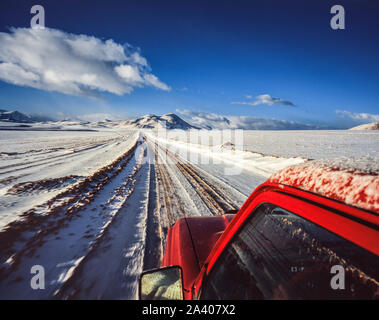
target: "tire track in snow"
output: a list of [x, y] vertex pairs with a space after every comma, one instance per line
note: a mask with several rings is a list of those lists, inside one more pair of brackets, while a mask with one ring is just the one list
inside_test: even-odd
[[47, 236], [57, 233], [61, 229], [69, 225], [71, 221], [80, 215], [93, 201], [99, 197], [106, 186], [114, 180], [125, 168], [133, 158], [138, 144], [137, 141], [130, 149], [108, 166], [104, 167], [67, 190], [59, 194], [40, 206], [28, 211], [21, 215], [22, 219], [13, 222], [0, 232], [0, 281], [5, 280], [9, 274], [13, 273], [17, 268], [21, 261], [22, 257], [31, 255], [42, 246]]
[[[94, 149], [102, 149], [107, 147], [114, 143], [112, 140], [110, 143], [96, 144], [84, 147], [80, 149], [76, 150], [70, 150], [70, 152], [66, 152], [63, 154], [52, 156], [51, 155], [47, 158], [38, 159], [20, 163], [13, 164], [5, 166], [0, 167], [0, 171], [0, 175], [3, 175], [14, 172], [32, 168], [34, 167], [43, 166], [49, 164], [54, 164], [58, 160], [62, 160], [62, 159], [66, 160], [75, 157], [80, 156], [84, 153], [90, 152]], [[11, 169], [7, 171], [1, 171], [1, 170], [5, 169]]]
[[[64, 297], [61, 293], [62, 288], [72, 288], [72, 281], [91, 257], [97, 255], [92, 252], [97, 252], [99, 247], [106, 243], [109, 236], [109, 230], [120, 213], [134, 190], [140, 175], [141, 163], [144, 156], [139, 143], [135, 155], [127, 165], [110, 184], [101, 189], [94, 202], [85, 206], [78, 214], [59, 229], [56, 234], [48, 234], [42, 239], [42, 244], [34, 251], [24, 253], [19, 267], [14, 269], [7, 281], [0, 281], [0, 296], [33, 299], [47, 299], [55, 297]], [[23, 276], [30, 277], [30, 266], [41, 263], [45, 268], [47, 285], [45, 290], [31, 290], [28, 279], [16, 280]], [[102, 276], [98, 269], [104, 264], [105, 259], [93, 268], [93, 272]]]
[[154, 178], [151, 164], [143, 159], [145, 154], [142, 150], [138, 162], [133, 187], [130, 193], [98, 239], [91, 250], [74, 270], [71, 276], [60, 290], [55, 294], [54, 298], [61, 299], [137, 299], [138, 277], [143, 270], [144, 260], [146, 255], [148, 242], [147, 237], [151, 214], [150, 210], [151, 182]]
[[161, 187], [161, 192], [159, 192], [159, 212], [165, 211], [170, 226], [173, 225], [180, 216], [185, 216], [186, 214], [185, 208], [183, 206], [176, 191], [175, 186], [171, 178], [169, 173], [164, 164], [160, 163], [159, 155], [156, 150], [155, 156], [155, 160], [157, 171], [157, 178]]
[[[157, 196], [157, 208], [159, 219], [161, 239], [156, 245], [157, 250], [161, 250], [166, 247], [166, 238], [168, 230], [180, 217], [202, 215], [222, 214], [227, 210], [235, 210], [239, 208], [238, 203], [230, 199], [230, 195], [226, 195], [224, 190], [218, 187], [220, 183], [214, 183], [214, 180], [202, 173], [191, 165], [178, 158], [177, 156], [160, 145], [150, 140], [145, 135], [144, 139], [154, 153], [156, 174]], [[200, 208], [200, 204], [206, 208], [206, 213], [204, 210], [197, 212]], [[150, 265], [147, 269], [157, 267], [160, 265]], [[228, 190], [232, 189], [228, 186]], [[189, 210], [190, 206], [193, 210]]]
[[146, 149], [148, 154], [150, 174], [149, 183], [147, 214], [146, 236], [145, 245], [145, 250], [143, 266], [143, 270], [147, 270], [160, 267], [160, 265], [163, 254], [163, 244], [164, 238], [162, 230], [162, 225], [160, 217], [159, 204], [159, 192], [156, 168], [157, 163], [155, 160], [155, 155], [153, 151], [144, 139]]
[[[154, 211], [150, 211], [149, 215], [152, 219], [155, 225], [154, 231], [150, 232], [154, 239], [150, 237], [147, 240], [149, 244], [144, 266], [144, 270], [155, 268], [160, 266], [161, 259], [163, 255], [164, 248], [166, 247], [166, 238], [168, 230], [180, 217], [187, 216], [189, 213], [187, 208], [183, 202], [189, 199], [184, 199], [183, 194], [180, 194], [177, 183], [174, 183], [172, 174], [170, 175], [167, 163], [163, 163], [161, 159], [156, 145], [152, 144], [144, 137], [144, 139], [149, 147], [149, 149], [152, 154], [150, 158], [154, 159], [155, 177], [154, 182], [155, 180], [156, 205]], [[153, 260], [150, 256], [151, 252], [157, 252], [160, 254], [155, 254]], [[183, 186], [180, 186], [183, 190], [185, 193]]]
[[[189, 163], [185, 161], [165, 147], [155, 143], [163, 152], [165, 154], [169, 157], [192, 186], [199, 196], [204, 202], [209, 209], [211, 213], [216, 215], [221, 214], [227, 211], [239, 209], [239, 204], [235, 201], [223, 190], [215, 183], [214, 179], [207, 177]], [[229, 189], [233, 189], [230, 186]]]
[[216, 214], [222, 214], [227, 211], [232, 210], [236, 210], [238, 207], [231, 200], [227, 200], [228, 197], [217, 189], [213, 187], [202, 177], [196, 172], [192, 166], [188, 164], [182, 163], [178, 161], [177, 165], [183, 174], [193, 186], [198, 193], [202, 196], [204, 201], [208, 204], [211, 210]]

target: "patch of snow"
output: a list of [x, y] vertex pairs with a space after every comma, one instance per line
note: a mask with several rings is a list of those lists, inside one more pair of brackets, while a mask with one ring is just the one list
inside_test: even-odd
[[345, 158], [311, 161], [284, 169], [272, 175], [269, 181], [275, 183], [279, 183], [296, 187], [312, 192], [361, 208], [379, 213], [379, 158], [367, 157], [362, 157], [358, 158]]

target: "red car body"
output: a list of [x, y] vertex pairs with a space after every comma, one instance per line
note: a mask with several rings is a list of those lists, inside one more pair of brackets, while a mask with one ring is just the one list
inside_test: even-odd
[[167, 238], [167, 247], [162, 262], [162, 267], [174, 265], [182, 266], [184, 293], [185, 299], [194, 299], [198, 297], [203, 284], [203, 280], [212, 270], [220, 255], [236, 233], [248, 218], [254, 215], [254, 209], [264, 202], [279, 206], [325, 229], [374, 254], [379, 256], [379, 215], [375, 212], [362, 209], [295, 187], [269, 181], [257, 188], [246, 201], [236, 215], [226, 215], [210, 217], [194, 217], [182, 218], [169, 230]]

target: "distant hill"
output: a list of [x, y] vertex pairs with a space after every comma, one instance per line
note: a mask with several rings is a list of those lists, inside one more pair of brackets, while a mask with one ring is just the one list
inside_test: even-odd
[[[215, 117], [214, 115], [200, 114], [185, 115], [186, 121], [174, 113], [170, 113], [159, 116], [153, 114], [149, 114], [135, 119], [125, 120], [111, 120], [105, 119], [101, 121], [92, 121], [80, 120], [81, 117], [57, 121], [44, 116], [38, 115], [25, 114], [17, 111], [0, 110], [0, 128], [10, 128], [11, 126], [21, 128], [32, 127], [33, 130], [40, 129], [46, 130], [50, 129], [59, 130], [90, 130], [119, 128], [122, 129], [164, 129], [173, 130], [177, 129], [182, 130], [200, 129], [211, 130], [233, 129], [256, 130], [299, 130], [320, 129], [318, 126], [303, 124], [290, 121], [242, 116], [223, 116]], [[371, 124], [354, 127], [350, 130], [370, 130], [379, 129], [379, 122]]]
[[24, 123], [30, 123], [34, 122], [32, 118], [31, 117], [17, 111], [0, 110], [0, 120], [3, 121], [13, 122]]
[[373, 123], [365, 124], [354, 127], [348, 130], [379, 130], [379, 122], [375, 122]]
[[[78, 120], [77, 119], [69, 120], [54, 121], [47, 117], [41, 116], [23, 114], [22, 112], [4, 110], [0, 109], [0, 120], [3, 124], [0, 126], [10, 128], [10, 126], [20, 127], [20, 123], [29, 125], [22, 125], [21, 127], [28, 127], [48, 129], [48, 128], [55, 129], [76, 129], [74, 130], [83, 129], [110, 128], [143, 129], [156, 129], [160, 128], [169, 129], [179, 129], [183, 130], [198, 129], [197, 127], [191, 125], [175, 114], [171, 113], [160, 116], [149, 114], [139, 118], [130, 120], [123, 120], [113, 121], [105, 119], [104, 121], [91, 122]], [[7, 122], [10, 124], [5, 124]]]
[[38, 122], [51, 121], [51, 119], [47, 117], [41, 116], [31, 115], [27, 115], [23, 113], [16, 111], [11, 111], [0, 109], [0, 121], [14, 122], [17, 123], [33, 123]]
[[130, 120], [119, 121], [117, 127], [126, 127], [140, 129], [156, 129], [158, 128], [187, 130], [192, 129], [199, 129], [196, 127], [191, 125], [182, 119], [178, 116], [172, 113], [171, 113], [160, 116], [158, 116], [151, 114], [149, 114], [142, 117], [136, 119]]

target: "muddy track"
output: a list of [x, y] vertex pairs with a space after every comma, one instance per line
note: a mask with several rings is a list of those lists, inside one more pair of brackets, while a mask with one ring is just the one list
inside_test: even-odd
[[205, 203], [211, 212], [215, 215], [219, 215], [231, 210], [236, 210], [240, 207], [222, 190], [213, 185], [213, 183], [209, 182], [194, 166], [188, 163], [181, 159], [175, 154], [164, 147], [159, 145], [158, 147], [175, 163], [177, 167], [186, 178], [191, 185], [200, 197]]
[[143, 270], [147, 270], [161, 267], [160, 266], [163, 253], [163, 246], [164, 236], [162, 230], [161, 218], [160, 216], [158, 196], [158, 185], [156, 169], [155, 164], [150, 159], [149, 167], [150, 173], [148, 197], [147, 216], [146, 226], [144, 258], [143, 263]]
[[[119, 174], [130, 161], [134, 155], [139, 142], [137, 140], [132, 147], [122, 155], [110, 164], [100, 169], [90, 176], [82, 180], [73, 186], [62, 192], [57, 195], [43, 204], [25, 212], [20, 215], [20, 219], [9, 224], [0, 232], [0, 279], [4, 278], [10, 272], [16, 268], [24, 254], [32, 254], [36, 249], [42, 245], [44, 236], [53, 233], [57, 230], [68, 224], [76, 215], [80, 215], [80, 211], [88, 204], [92, 202], [97, 194], [115, 177]], [[11, 257], [12, 263], [10, 267], [5, 262]], [[15, 243], [22, 249], [15, 249]], [[27, 238], [23, 237], [27, 234]]]
[[41, 191], [62, 188], [69, 184], [72, 184], [78, 180], [84, 177], [73, 175], [68, 175], [68, 176], [56, 178], [43, 179], [35, 181], [28, 181], [16, 184], [7, 190], [6, 195], [18, 195], [25, 194], [36, 191]]
[[177, 162], [177, 165], [180, 170], [197, 192], [209, 206], [212, 211], [215, 215], [225, 213], [226, 211], [233, 210], [237, 209], [237, 206], [226, 200], [225, 195], [218, 190], [214, 187], [210, 186], [210, 184], [194, 170], [193, 166], [185, 163]]
[[108, 201], [110, 204], [116, 197], [122, 197], [122, 201], [123, 205], [114, 213], [101, 232], [91, 244], [86, 255], [80, 261], [76, 266], [71, 275], [64, 283], [60, 289], [55, 292], [54, 299], [75, 299], [80, 292], [80, 287], [75, 283], [79, 280], [83, 278], [83, 271], [88, 261], [92, 258], [98, 256], [99, 247], [109, 238], [108, 235], [110, 229], [121, 211], [122, 206], [123, 206], [134, 191], [134, 186], [136, 183], [136, 176], [143, 164], [142, 158], [143, 159], [146, 152], [141, 147], [142, 151], [139, 157], [138, 164], [135, 166], [125, 182], [120, 186]]
[[[161, 202], [159, 202], [159, 211], [161, 212], [163, 208], [166, 211], [170, 226], [174, 224], [177, 220], [177, 216], [174, 211], [175, 208], [177, 211], [182, 212], [183, 216], [185, 216], [185, 210], [182, 206], [176, 194], [172, 180], [168, 173], [166, 168], [161, 164], [156, 164], [157, 178], [161, 185], [163, 190], [162, 194], [158, 198], [163, 200], [163, 207]], [[156, 163], [159, 162], [157, 158]]]
[[[158, 188], [157, 189], [158, 203], [157, 201], [159, 215], [162, 217], [166, 216], [170, 224], [165, 228], [172, 226], [177, 220], [179, 216], [185, 216], [185, 209], [178, 196], [172, 180], [168, 172], [165, 164], [159, 159], [158, 146], [149, 142], [145, 139], [151, 149], [154, 153], [156, 178]], [[166, 229], [164, 233], [168, 233]]]

